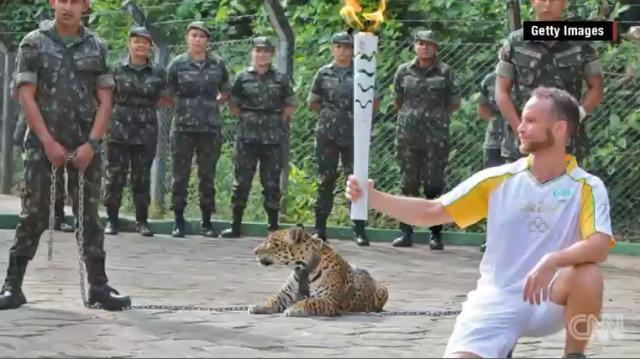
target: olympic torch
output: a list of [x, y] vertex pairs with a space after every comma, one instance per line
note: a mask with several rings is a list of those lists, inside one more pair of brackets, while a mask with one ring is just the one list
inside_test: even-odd
[[354, 152], [354, 175], [362, 187], [362, 193], [361, 200], [351, 204], [351, 211], [350, 216], [352, 220], [366, 220], [368, 216], [368, 189], [367, 182], [368, 178], [370, 141], [374, 102], [376, 66], [376, 59], [378, 44], [377, 32], [383, 20], [383, 16], [386, 6], [385, 0], [380, 0], [377, 10], [372, 12], [363, 12], [363, 8], [357, 0], [346, 0], [344, 5], [340, 11], [340, 14], [350, 28], [360, 31], [354, 36], [354, 86], [353, 90]]

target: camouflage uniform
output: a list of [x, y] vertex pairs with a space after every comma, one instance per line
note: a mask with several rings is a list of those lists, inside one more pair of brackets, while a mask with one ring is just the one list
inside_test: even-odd
[[[348, 67], [339, 67], [332, 61], [318, 70], [315, 75], [307, 99], [307, 103], [317, 103], [321, 105], [318, 121], [316, 127], [315, 150], [318, 163], [318, 169], [320, 180], [315, 207], [316, 231], [320, 238], [326, 241], [326, 222], [332, 210], [334, 199], [334, 192], [338, 176], [338, 163], [342, 162], [342, 168], [345, 178], [353, 173], [353, 78], [353, 63]], [[332, 44], [344, 44], [353, 46], [353, 38], [347, 32], [334, 34], [332, 38]], [[359, 243], [365, 243], [366, 238], [364, 221], [354, 221], [356, 236], [360, 239]]]
[[[82, 25], [78, 36], [63, 39], [55, 31], [53, 21], [46, 20], [41, 23], [38, 29], [27, 34], [20, 43], [17, 55], [16, 85], [18, 89], [23, 83], [37, 86], [36, 100], [48, 131], [55, 141], [70, 151], [74, 151], [83, 144], [90, 143], [96, 148], [95, 139], [89, 139], [97, 107], [96, 88], [113, 88], [114, 81], [106, 65], [107, 47], [99, 37]], [[48, 226], [51, 165], [37, 136], [29, 129], [25, 138], [24, 171], [23, 184], [21, 193], [22, 209], [15, 232], [15, 239], [10, 251], [9, 266], [3, 292], [20, 293], [0, 296], [0, 309], [14, 308], [26, 302], [21, 290], [22, 281], [28, 261], [32, 259], [36, 253], [41, 235]], [[98, 296], [103, 299], [117, 292], [108, 286], [105, 271], [104, 235], [98, 213], [100, 197], [101, 167], [101, 157], [97, 150], [91, 162], [84, 172], [84, 213], [80, 213], [84, 221], [84, 255], [90, 287], [89, 300], [94, 301]], [[76, 208], [78, 199], [78, 172], [72, 164], [68, 164], [69, 180], [68, 189]], [[118, 307], [127, 305], [118, 299]], [[17, 295], [23, 301], [15, 302]]]
[[[557, 87], [565, 90], [578, 100], [582, 98], [583, 90], [583, 82], [590, 76], [604, 73], [597, 51], [592, 46], [584, 42], [563, 42], [524, 41], [522, 29], [511, 33], [505, 41], [501, 50], [496, 72], [500, 76], [512, 79], [514, 83], [512, 96], [515, 107], [520, 112], [534, 89], [539, 86]], [[589, 147], [584, 120], [579, 125], [577, 133], [567, 150], [576, 156], [579, 161], [587, 155]], [[511, 143], [512, 149], [518, 145], [515, 135], [511, 129], [505, 136]]]
[[[71, 232], [75, 229], [66, 222], [64, 210], [65, 200], [65, 185], [64, 172], [63, 168], [58, 168], [56, 171], [56, 187], [54, 211], [55, 215], [54, 225], [53, 229], [57, 231]], [[20, 108], [13, 135], [13, 141], [14, 145], [22, 150], [24, 144], [26, 131], [28, 126], [25, 117], [24, 113]], [[10, 88], [14, 88], [14, 83], [12, 80]]]
[[[173, 235], [180, 237], [184, 235], [183, 222], [183, 211], [187, 204], [187, 192], [193, 157], [195, 152], [198, 169], [200, 207], [203, 218], [203, 232], [212, 237], [210, 215], [216, 210], [215, 199], [215, 169], [220, 155], [222, 142], [221, 127], [221, 120], [217, 95], [228, 92], [230, 87], [229, 74], [224, 60], [215, 54], [208, 52], [204, 61], [194, 61], [188, 53], [181, 54], [170, 63], [167, 69], [168, 85], [175, 99], [176, 105], [171, 138], [173, 174], [172, 195], [172, 209], [176, 214], [176, 230]], [[197, 28], [209, 33], [201, 22], [193, 22], [188, 28]]]
[[[231, 202], [233, 213], [233, 221], [232, 230], [223, 232], [226, 237], [238, 237], [243, 212], [246, 206], [257, 165], [259, 161], [260, 178], [263, 189], [264, 201], [263, 205], [268, 215], [270, 230], [277, 226], [278, 213], [280, 206], [281, 193], [279, 185], [283, 162], [283, 149], [281, 145], [285, 138], [285, 128], [283, 116], [283, 109], [294, 105], [294, 96], [291, 82], [288, 76], [272, 68], [261, 76], [251, 65], [237, 75], [232, 86], [229, 106], [241, 108], [236, 133], [233, 157], [235, 178]], [[264, 37], [258, 37], [253, 40], [253, 47], [275, 48], [271, 41]]]
[[[150, 171], [155, 154], [158, 131], [156, 105], [160, 97], [167, 95], [165, 73], [163, 68], [149, 62], [141, 66], [133, 65], [128, 57], [114, 65], [113, 70], [115, 85], [113, 97], [114, 107], [108, 135], [106, 188], [104, 200], [108, 216], [107, 233], [115, 235], [118, 218], [118, 212], [121, 205], [122, 192], [127, 180], [127, 175], [131, 167], [131, 185], [138, 226], [146, 226], [150, 201]], [[133, 28], [129, 36], [145, 36], [151, 41], [151, 35], [143, 28]]]
[[484, 162], [484, 167], [490, 167], [497, 166], [505, 162], [501, 155], [501, 145], [503, 140], [505, 128], [504, 121], [495, 101], [495, 83], [496, 77], [495, 73], [490, 73], [482, 80], [480, 95], [478, 100], [480, 105], [484, 106], [490, 110], [492, 116], [488, 123], [485, 134], [485, 138], [483, 146], [485, 155]]
[[[460, 94], [449, 66], [435, 57], [435, 62], [429, 69], [419, 68], [417, 58], [399, 66], [394, 77], [394, 92], [396, 99], [402, 103], [398, 116], [396, 140], [397, 156], [401, 174], [401, 190], [403, 195], [418, 196], [422, 186], [426, 198], [434, 198], [440, 195], [444, 188], [444, 175], [449, 153], [449, 132], [450, 113], [449, 106], [460, 104]], [[428, 30], [416, 32], [416, 40], [437, 42], [433, 32]], [[412, 235], [412, 227], [401, 222], [400, 226], [407, 245]], [[432, 238], [439, 240], [442, 226], [431, 227]]]

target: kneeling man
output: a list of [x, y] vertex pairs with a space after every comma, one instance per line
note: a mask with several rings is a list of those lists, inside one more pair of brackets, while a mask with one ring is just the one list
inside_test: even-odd
[[[478, 172], [438, 199], [431, 200], [395, 196], [377, 191], [369, 179], [369, 206], [405, 223], [425, 227], [452, 222], [463, 228], [487, 218], [487, 249], [480, 264], [480, 276], [476, 289], [470, 292], [457, 319], [444, 356], [464, 358], [487, 357], [505, 357], [514, 347], [519, 337], [537, 337], [551, 335], [567, 327], [565, 357], [582, 358], [588, 341], [584, 334], [588, 329], [586, 318], [599, 318], [603, 297], [603, 279], [596, 264], [606, 260], [609, 250], [615, 243], [611, 229], [608, 194], [602, 181], [579, 167], [574, 157], [565, 152], [566, 145], [577, 128], [580, 115], [577, 101], [564, 90], [542, 87], [535, 90], [523, 110], [518, 132], [521, 152], [529, 155], [518, 161]], [[362, 193], [359, 184], [352, 175], [347, 182], [346, 195], [352, 201], [357, 201]]]

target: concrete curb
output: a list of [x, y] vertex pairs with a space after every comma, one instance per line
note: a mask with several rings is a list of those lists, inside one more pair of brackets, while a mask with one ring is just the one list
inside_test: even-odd
[[[479, 246], [485, 239], [485, 233], [443, 232], [443, 243], [453, 245]], [[370, 242], [390, 242], [402, 234], [399, 230], [391, 229], [379, 229], [367, 228], [367, 234]], [[628, 242], [619, 242], [609, 253], [634, 256], [640, 256], [640, 243]], [[264, 236], [268, 233], [266, 223], [247, 222], [242, 224], [242, 235], [247, 236]], [[170, 235], [173, 228], [173, 220], [149, 220], [149, 224], [154, 233]], [[353, 235], [351, 227], [328, 227], [327, 236], [331, 239], [351, 240]], [[18, 214], [0, 214], [0, 229], [15, 229], [18, 219]], [[131, 217], [121, 217], [118, 230], [124, 232], [135, 232], [135, 220]], [[192, 219], [187, 221], [187, 235], [200, 235], [200, 221]], [[230, 221], [211, 220], [215, 231], [219, 232], [229, 227]], [[418, 243], [425, 244], [427, 231], [414, 231], [419, 239]], [[67, 215], [67, 222], [72, 224], [73, 218]], [[294, 224], [280, 224], [284, 228], [289, 227]], [[304, 226], [311, 231], [312, 226]], [[100, 216], [104, 223], [106, 217]]]

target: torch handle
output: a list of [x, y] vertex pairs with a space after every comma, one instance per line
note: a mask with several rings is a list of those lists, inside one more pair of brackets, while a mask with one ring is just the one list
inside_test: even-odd
[[367, 220], [368, 198], [369, 156], [373, 108], [378, 37], [371, 33], [357, 33], [354, 38], [354, 119], [354, 174], [362, 188], [362, 197], [351, 205], [351, 220]]

